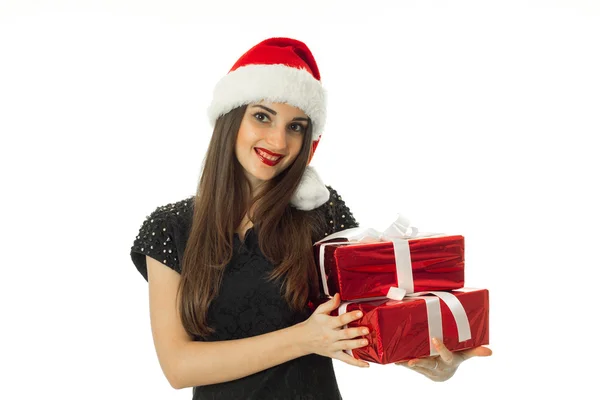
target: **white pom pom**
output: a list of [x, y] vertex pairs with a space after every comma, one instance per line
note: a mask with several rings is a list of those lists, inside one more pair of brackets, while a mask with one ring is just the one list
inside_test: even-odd
[[313, 167], [307, 166], [299, 185], [290, 202], [295, 208], [308, 211], [317, 208], [326, 202], [330, 196], [330, 192], [321, 180], [316, 171]]

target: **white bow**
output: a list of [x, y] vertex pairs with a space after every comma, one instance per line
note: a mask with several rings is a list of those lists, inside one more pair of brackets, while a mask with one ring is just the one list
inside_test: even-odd
[[[439, 354], [433, 345], [431, 340], [434, 336], [443, 342], [443, 336], [441, 308], [439, 303], [440, 299], [449, 307], [457, 326], [458, 332], [458, 341], [461, 342], [471, 339], [471, 331], [469, 321], [466, 312], [464, 308], [456, 296], [449, 292], [435, 291], [412, 293], [406, 293], [405, 289], [391, 287], [387, 296], [364, 299], [358, 299], [342, 303], [338, 309], [338, 316], [346, 313], [348, 304], [353, 303], [369, 301], [376, 301], [386, 299], [392, 300], [385, 303], [387, 305], [397, 304], [398, 302], [416, 300], [424, 300], [426, 304], [429, 336], [430, 355], [435, 355]], [[345, 350], [346, 353], [353, 356], [351, 350]], [[427, 296], [432, 293], [435, 296]], [[343, 328], [347, 328], [346, 324]]]
[[314, 244], [317, 244], [337, 238], [344, 238], [348, 240], [344, 242], [330, 242], [321, 244], [319, 254], [319, 264], [324, 291], [327, 296], [331, 296], [327, 283], [324, 261], [325, 251], [326, 246], [334, 244], [389, 242], [393, 243], [397, 276], [398, 288], [405, 289], [407, 293], [414, 293], [414, 285], [412, 271], [412, 265], [408, 240], [416, 238], [438, 236], [443, 234], [437, 233], [419, 233], [417, 228], [411, 226], [409, 220], [399, 214], [397, 218], [385, 231], [381, 232], [371, 228], [356, 227], [337, 232], [318, 241]]

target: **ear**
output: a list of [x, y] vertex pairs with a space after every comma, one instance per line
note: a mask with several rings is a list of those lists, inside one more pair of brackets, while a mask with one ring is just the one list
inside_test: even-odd
[[306, 211], [314, 209], [325, 203], [330, 198], [330, 192], [321, 180], [316, 171], [313, 167], [307, 166], [299, 184], [290, 202], [295, 208]]

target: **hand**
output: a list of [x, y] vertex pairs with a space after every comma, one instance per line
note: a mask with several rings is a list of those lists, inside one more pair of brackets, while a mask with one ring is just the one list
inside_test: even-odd
[[363, 344], [362, 339], [347, 340], [369, 333], [362, 330], [368, 327], [359, 327], [342, 329], [343, 326], [360, 318], [357, 311], [342, 314], [341, 316], [329, 316], [330, 312], [339, 307], [340, 303], [340, 295], [336, 293], [332, 299], [318, 306], [310, 317], [298, 325], [301, 330], [301, 334], [304, 341], [302, 343], [304, 349], [307, 354], [313, 353], [340, 360], [349, 364], [361, 367], [369, 367], [368, 363], [364, 361], [356, 359], [343, 351], [346, 349], [353, 349], [367, 346], [368, 342]]
[[424, 375], [428, 378], [434, 381], [439, 382], [445, 381], [452, 377], [461, 363], [470, 358], [476, 356], [490, 356], [492, 353], [491, 349], [482, 346], [462, 351], [452, 352], [447, 349], [445, 345], [433, 337], [432, 342], [439, 354], [438, 356], [408, 360], [408, 362], [398, 362], [394, 364], [404, 366], [414, 370]]

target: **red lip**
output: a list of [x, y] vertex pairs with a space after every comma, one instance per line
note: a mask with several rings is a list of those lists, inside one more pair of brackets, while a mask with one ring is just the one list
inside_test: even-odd
[[272, 156], [276, 157], [280, 157], [284, 156], [282, 154], [274, 153], [266, 149], [262, 148], [257, 148], [255, 149], [259, 149], [264, 152]]
[[[255, 152], [261, 161], [267, 165], [271, 166], [275, 166], [277, 164], [281, 161], [283, 157], [281, 157], [278, 159], [274, 161], [268, 159], [264, 157], [258, 152], [257, 148], [255, 148]], [[272, 154], [275, 156], [279, 156], [276, 154], [274, 154], [263, 149], [260, 149], [271, 155]]]

